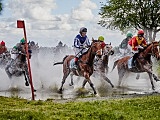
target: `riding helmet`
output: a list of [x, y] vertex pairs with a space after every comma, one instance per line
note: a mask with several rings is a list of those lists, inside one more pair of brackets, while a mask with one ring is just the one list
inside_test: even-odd
[[138, 33], [138, 35], [144, 35], [144, 31], [143, 30], [139, 30]]
[[1, 43], [2, 46], [5, 46], [5, 42], [3, 40]]
[[79, 29], [81, 30], [79, 31], [80, 33], [85, 32], [87, 32], [87, 28], [83, 27]]
[[20, 40], [20, 43], [25, 43], [25, 39], [24, 38]]
[[100, 41], [104, 42], [104, 37], [103, 36], [99, 36], [98, 39]]
[[127, 33], [127, 37], [133, 37], [133, 34], [131, 33]]

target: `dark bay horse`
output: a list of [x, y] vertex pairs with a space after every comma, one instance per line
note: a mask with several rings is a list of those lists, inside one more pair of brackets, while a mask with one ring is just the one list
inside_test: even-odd
[[[16, 59], [13, 60], [12, 58], [7, 64], [5, 68], [5, 70], [7, 74], [10, 79], [13, 77], [11, 76], [19, 77], [23, 75], [24, 75], [25, 79], [25, 85], [28, 86], [29, 86], [30, 80], [29, 74], [27, 61], [26, 56], [27, 58], [25, 50], [25, 46], [22, 46], [22, 50], [19, 54], [18, 52], [17, 55]], [[31, 53], [32, 53], [30, 49], [28, 51], [29, 55], [29, 58], [31, 58]]]
[[112, 70], [117, 66], [118, 73], [119, 77], [118, 86], [120, 86], [122, 81], [122, 79], [126, 73], [132, 72], [137, 73], [147, 72], [149, 76], [153, 91], [155, 88], [153, 82], [152, 76], [153, 77], [155, 81], [160, 81], [155, 74], [152, 73], [152, 65], [151, 56], [155, 57], [155, 59], [156, 57], [158, 61], [160, 57], [159, 52], [158, 45], [159, 47], [159, 42], [155, 41], [151, 42], [153, 43], [148, 44], [146, 48], [144, 48], [141, 52], [140, 50], [139, 55], [136, 59], [136, 61], [135, 66], [137, 66], [130, 69], [128, 67], [128, 60], [132, 57], [128, 56], [124, 57], [114, 62], [113, 68]]
[[65, 82], [66, 79], [70, 73], [73, 75], [79, 76], [83, 76], [85, 78], [82, 85], [82, 88], [84, 88], [86, 83], [88, 82], [93, 90], [95, 95], [97, 95], [97, 93], [94, 87], [94, 85], [91, 81], [90, 77], [93, 73], [93, 64], [95, 56], [97, 56], [101, 57], [102, 53], [102, 49], [104, 48], [105, 44], [106, 43], [95, 40], [92, 39], [92, 43], [91, 46], [86, 53], [84, 53], [79, 59], [78, 65], [79, 64], [78, 70], [72, 69], [71, 66], [71, 61], [76, 57], [73, 55], [69, 55], [65, 57], [64, 56], [63, 62], [54, 63], [54, 65], [59, 64], [63, 64], [63, 77], [61, 87], [59, 88], [59, 92], [62, 93], [63, 86]]

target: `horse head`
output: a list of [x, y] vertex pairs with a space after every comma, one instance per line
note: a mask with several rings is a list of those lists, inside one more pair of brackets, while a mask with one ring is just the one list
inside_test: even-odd
[[158, 60], [160, 59], [159, 51], [158, 47], [160, 46], [160, 42], [156, 41], [154, 41], [149, 44], [147, 46], [144, 50], [143, 52], [144, 54], [148, 54], [154, 57]]
[[106, 44], [106, 45], [103, 50], [103, 55], [113, 55], [114, 53], [113, 46], [112, 48], [111, 42], [110, 44]]
[[92, 37], [92, 42], [91, 47], [92, 51], [97, 57], [101, 58], [101, 57], [103, 53], [103, 49], [105, 48], [106, 44], [103, 42], [96, 40], [95, 41]]

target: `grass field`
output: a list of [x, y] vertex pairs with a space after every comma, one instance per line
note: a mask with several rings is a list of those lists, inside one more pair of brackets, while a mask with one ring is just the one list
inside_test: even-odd
[[0, 97], [0, 120], [160, 120], [160, 96], [156, 95], [154, 96], [148, 96], [136, 98], [115, 99], [113, 100], [94, 101], [82, 102], [75, 102], [77, 101], [72, 102], [60, 103], [54, 102], [54, 100], [38, 101], [31, 101], [23, 99], [17, 98], [12, 98]]

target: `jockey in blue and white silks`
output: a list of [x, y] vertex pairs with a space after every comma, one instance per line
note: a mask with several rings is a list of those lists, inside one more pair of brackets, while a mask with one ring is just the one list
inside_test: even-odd
[[87, 47], [91, 46], [90, 45], [89, 39], [88, 38], [86, 34], [87, 32], [87, 28], [83, 27], [82, 27], [79, 32], [80, 34], [77, 35], [74, 40], [74, 44], [75, 56], [75, 63], [77, 66], [77, 63], [79, 56], [83, 54], [83, 53], [87, 51]]

